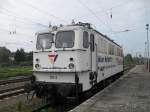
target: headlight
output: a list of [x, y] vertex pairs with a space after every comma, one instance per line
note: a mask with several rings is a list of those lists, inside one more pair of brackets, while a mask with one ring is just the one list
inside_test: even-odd
[[72, 63], [69, 64], [69, 69], [73, 69], [74, 68], [74, 64]]
[[40, 65], [39, 64], [35, 64], [35, 68], [38, 69], [40, 68]]

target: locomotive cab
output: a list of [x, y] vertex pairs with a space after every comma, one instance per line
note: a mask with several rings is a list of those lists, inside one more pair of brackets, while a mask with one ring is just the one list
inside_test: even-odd
[[[94, 40], [94, 33], [88, 33], [91, 31], [87, 28], [82, 27], [84, 26], [69, 26], [66, 28], [60, 28], [56, 30], [47, 32], [41, 32], [37, 34], [36, 49], [34, 53], [33, 64], [33, 70], [36, 84], [38, 89], [36, 93], [40, 96], [45, 95], [44, 91], [48, 91], [50, 92], [53, 90], [40, 90], [41, 85], [45, 86], [46, 84], [47, 89], [50, 88], [50, 89], [54, 87], [57, 89], [57, 93], [61, 94], [63, 96], [74, 96], [82, 92], [88, 90], [92, 85], [90, 81], [89, 83], [89, 75], [92, 70], [96, 71], [96, 63], [94, 67], [93, 65], [92, 67], [93, 58], [95, 61], [94, 55], [95, 55], [94, 51], [95, 47]], [[39, 90], [44, 92], [40, 93], [38, 92]], [[89, 41], [92, 40], [91, 42]]]
[[[90, 58], [89, 57], [86, 52], [90, 52], [90, 48], [89, 47], [90, 43], [87, 35], [86, 32], [80, 29], [80, 30], [70, 30], [59, 31], [52, 33], [42, 33], [38, 34], [37, 39], [36, 47], [36, 51], [34, 53], [34, 71], [46, 71], [53, 72], [57, 71], [62, 72], [78, 72], [85, 71], [90, 69], [90, 62], [88, 62]], [[86, 58], [87, 56], [87, 60]]]

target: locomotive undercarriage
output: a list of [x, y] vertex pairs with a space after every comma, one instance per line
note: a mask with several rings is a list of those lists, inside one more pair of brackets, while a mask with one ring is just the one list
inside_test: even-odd
[[24, 88], [27, 93], [30, 93], [32, 90], [34, 95], [35, 94], [38, 98], [46, 99], [47, 102], [52, 103], [57, 103], [61, 104], [62, 102], [62, 104], [68, 101], [73, 101], [73, 102], [78, 100], [78, 96], [81, 92], [82, 94], [82, 84], [78, 83], [79, 82], [73, 83], [62, 83], [48, 82], [32, 81], [30, 82], [32, 83], [26, 84]]
[[[92, 88], [88, 90], [83, 92], [83, 85], [80, 83], [78, 83], [78, 77], [76, 73], [75, 77], [76, 75], [75, 82], [77, 83], [63, 83], [45, 82], [35, 81], [33, 75], [31, 83], [25, 85], [25, 88], [24, 88], [27, 93], [31, 93], [29, 92], [34, 91], [33, 93], [39, 98], [46, 99], [47, 102], [50, 103], [64, 104], [68, 102], [73, 102], [77, 103], [79, 99], [79, 97], [81, 98], [86, 97], [88, 98], [99, 91], [100, 90], [105, 87], [118, 78], [124, 73], [122, 72], [120, 72], [106, 79], [99, 82], [92, 86]], [[95, 80], [92, 81], [93, 82], [95, 82]], [[90, 82], [91, 83], [91, 80]]]

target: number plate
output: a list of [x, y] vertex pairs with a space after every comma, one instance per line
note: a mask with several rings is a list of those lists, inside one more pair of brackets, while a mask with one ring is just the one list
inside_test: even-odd
[[50, 75], [50, 79], [57, 79], [57, 75]]

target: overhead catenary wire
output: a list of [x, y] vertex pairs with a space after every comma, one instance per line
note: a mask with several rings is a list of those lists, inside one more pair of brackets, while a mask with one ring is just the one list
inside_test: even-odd
[[69, 22], [64, 19], [60, 17], [54, 15], [38, 7], [34, 5], [30, 2], [30, 3], [26, 1], [22, 0], [21, 1], [19, 0], [19, 1], [24, 3], [31, 7], [32, 8], [42, 13], [43, 14], [47, 15], [45, 16], [50, 16], [51, 17], [59, 20], [60, 21], [65, 22], [63, 23], [67, 23]]
[[15, 42], [4, 42], [5, 45], [9, 46], [10, 45], [19, 46], [23, 47], [21, 46], [27, 47], [31, 47], [33, 45], [28, 43]]
[[98, 15], [90, 8], [86, 5], [85, 6], [85, 2], [84, 4], [81, 0], [77, 0], [78, 2], [79, 3], [83, 6], [94, 16], [95, 16], [95, 18], [106, 26], [109, 30], [110, 31], [114, 34], [115, 34], [110, 27], [105, 24], [107, 23], [105, 23], [101, 20], [102, 19], [98, 17], [100, 16], [96, 16]]
[[[17, 21], [21, 21], [19, 22], [23, 23], [27, 25], [26, 21], [27, 22], [30, 22], [28, 23], [39, 25], [43, 27], [48, 27], [48, 26], [36, 21], [32, 20], [30, 20], [30, 19], [26, 17], [22, 17], [18, 15], [17, 15], [13, 12], [3, 7], [2, 9], [1, 7], [2, 11], [6, 11], [5, 12], [1, 12], [0, 14], [2, 14], [8, 16], [15, 17]], [[31, 25], [30, 24], [30, 26], [31, 26]]]
[[[36, 22], [36, 23], [40, 23], [40, 21], [39, 20], [37, 20], [37, 18], [28, 18], [24, 16], [24, 14], [22, 15], [19, 14], [19, 17], [18, 18], [21, 16], [22, 16], [23, 19], [26, 19], [31, 22], [32, 21], [34, 23]], [[12, 10], [7, 9], [6, 7], [1, 7], [1, 9], [2, 9], [6, 11], [9, 13], [13, 14], [15, 17], [17, 13], [13, 12]], [[24, 12], [21, 9], [20, 11]], [[33, 17], [33, 16], [30, 16], [30, 17]], [[16, 6], [14, 6], [15, 8]], [[13, 6], [13, 5], [12, 5]], [[22, 13], [21, 13], [22, 14]], [[32, 20], [31, 20], [32, 19]], [[39, 21], [39, 22], [38, 22]]]
[[[36, 22], [35, 21], [33, 25], [33, 23], [29, 23], [32, 25], [30, 25], [26, 23], [31, 21], [25, 18], [24, 20], [23, 17], [17, 16], [13, 14], [11, 14], [11, 12], [6, 13], [2, 12], [0, 14], [8, 16], [11, 16], [16, 19], [15, 20], [14, 22], [13, 20], [14, 24], [13, 22], [14, 28], [13, 30], [12, 28], [8, 30], [6, 29], [0, 29], [0, 30], [10, 33], [8, 34], [12, 34], [16, 33], [16, 28], [29, 30], [33, 29], [33, 26], [35, 24], [36, 25], [40, 24], [40, 26], [42, 25], [42, 27], [47, 28], [49, 27], [44, 25], [43, 25], [40, 23]], [[6, 19], [12, 21], [8, 18], [6, 18]], [[32, 20], [31, 22], [33, 22]], [[17, 25], [16, 23], [17, 21]], [[22, 24], [24, 25], [21, 25]], [[28, 27], [25, 27], [26, 26]]]
[[[108, 12], [106, 11], [114, 10], [114, 9], [124, 5], [128, 5], [126, 4], [132, 1], [135, 1], [133, 0], [128, 0], [124, 2], [117, 5], [115, 5], [102, 11], [94, 11], [94, 12], [99, 14], [104, 15]], [[89, 14], [87, 14], [80, 16], [73, 19], [78, 19], [84, 17], [89, 16]]]
[[[17, 22], [18, 20], [20, 21], [24, 21], [19, 23], [21, 23], [26, 24], [24, 25], [28, 25], [24, 22], [28, 20], [27, 18], [19, 17], [19, 19], [18, 18], [15, 14]], [[38, 25], [39, 24], [40, 25], [48, 28], [48, 26], [42, 25], [40, 24], [42, 23], [37, 23], [37, 22], [34, 24]], [[34, 22], [36, 21], [29, 20], [29, 22]], [[11, 16], [13, 16], [12, 14]], [[115, 9], [115, 6], [114, 7]], [[8, 10], [7, 9], [7, 11], [8, 11]]]
[[[116, 6], [111, 7], [111, 9], [114, 8], [118, 7], [120, 5], [116, 5]], [[124, 4], [119, 4], [122, 6]], [[27, 20], [25, 19], [27, 18], [23, 19], [21, 20]], [[109, 7], [109, 9], [110, 9], [110, 8]], [[94, 11], [93, 10], [93, 12], [94, 12]], [[96, 12], [95, 13], [96, 15]], [[18, 17], [17, 18], [18, 20]], [[30, 21], [31, 21], [31, 20], [30, 19]], [[37, 24], [38, 24], [38, 23], [37, 22]]]
[[[24, 36], [33, 37], [35, 35], [29, 35], [25, 33], [23, 33], [19, 31], [14, 34], [16, 35], [20, 35]], [[9, 35], [11, 31], [3, 28], [0, 28], [0, 31], [3, 31], [8, 33]]]
[[[24, 31], [24, 28], [25, 30], [28, 31], [28, 30], [30, 31], [33, 29], [32, 27], [24, 27], [24, 25], [19, 25], [19, 24], [17, 24], [16, 23], [12, 25], [16, 25], [15, 26], [11, 28], [9, 27], [9, 28], [6, 28], [6, 26], [3, 26], [3, 28], [0, 28], [0, 31], [3, 31], [9, 33], [9, 34], [13, 34], [14, 31], [16, 33], [16, 30], [17, 30], [17, 33], [19, 33], [18, 30], [21, 30], [22, 29]], [[35, 33], [35, 31], [33, 33]], [[17, 29], [19, 29], [17, 30]], [[4, 27], [5, 27], [5, 28]]]
[[[113, 13], [112, 11], [116, 8], [118, 8], [118, 7], [127, 5], [127, 4], [132, 2], [136, 0], [126, 0], [126, 1], [119, 4], [106, 9], [102, 11], [92, 11], [97, 15], [101, 14], [101, 16], [104, 15], [106, 15], [112, 19]], [[108, 26], [111, 27], [109, 28], [111, 32], [115, 35], [116, 34], [115, 30], [114, 32], [111, 26], [113, 25], [109, 25], [108, 20], [107, 22], [107, 18], [106, 20], [107, 26], [106, 24], [102, 21], [100, 21], [104, 23], [102, 24], [105, 24], [105, 26], [109, 27]], [[144, 7], [143, 7], [141, 8], [135, 9], [131, 11], [130, 10], [130, 14], [132, 12], [136, 13], [134, 12], [138, 10], [142, 11], [141, 10], [146, 8]], [[89, 14], [86, 14], [82, 16], [75, 18], [73, 19], [77, 19], [76, 20], [82, 17], [87, 17], [85, 16], [93, 15], [93, 13]], [[109, 15], [107, 14], [108, 12], [106, 11], [109, 11]], [[84, 5], [85, 6], [83, 3], [81, 4]], [[81, 1], [79, 2], [81, 3]]]

